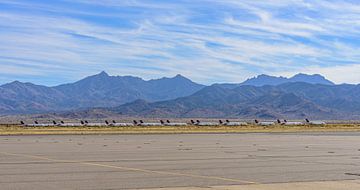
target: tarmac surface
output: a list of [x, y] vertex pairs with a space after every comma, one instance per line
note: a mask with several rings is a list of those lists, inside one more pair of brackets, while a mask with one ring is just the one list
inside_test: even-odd
[[[292, 187], [299, 187], [299, 184], [304, 184], [311, 189], [319, 189], [316, 185], [324, 185], [333, 189], [359, 189], [360, 171], [360, 132], [329, 132], [327, 133], [260, 133], [226, 134], [141, 135], [73, 135], [15, 136], [0, 136], [0, 189], [34, 189], [38, 190], [61, 189], [144, 189], [184, 187], [182, 189], [191, 189], [217, 187], [221, 189], [262, 189], [280, 189], [276, 185], [285, 185], [286, 189], [292, 188], [284, 184], [296, 184]], [[337, 182], [337, 186], [332, 184]]]

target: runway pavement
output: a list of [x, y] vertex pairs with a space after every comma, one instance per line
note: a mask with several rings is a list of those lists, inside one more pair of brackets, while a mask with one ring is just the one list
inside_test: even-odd
[[235, 189], [239, 187], [250, 188], [275, 185], [279, 183], [300, 182], [306, 182], [307, 186], [312, 183], [316, 184], [320, 181], [339, 181], [340, 185], [331, 187], [340, 187], [347, 182], [359, 185], [359, 181], [345, 181], [349, 180], [360, 180], [360, 133], [333, 133], [280, 133], [222, 134], [148, 135], [69, 135], [37, 136], [0, 136], [0, 189], [34, 189], [38, 190], [57, 189], [137, 189], [181, 187], [188, 189], [196, 187], [221, 187], [225, 189]]

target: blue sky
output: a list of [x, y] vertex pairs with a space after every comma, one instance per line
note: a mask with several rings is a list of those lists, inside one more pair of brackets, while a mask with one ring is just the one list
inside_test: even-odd
[[24, 81], [47, 85], [53, 85], [75, 81], [85, 76], [95, 74], [103, 70], [112, 75], [134, 75], [147, 79], [174, 76], [179, 73], [199, 83], [208, 84], [216, 82], [240, 82], [250, 77], [260, 74], [266, 74], [280, 76], [290, 76], [299, 72], [311, 74], [318, 73], [337, 83], [360, 83], [360, 4], [356, 1], [265, 0], [173, 0], [51, 0], [0, 0], [0, 84], [16, 80]]

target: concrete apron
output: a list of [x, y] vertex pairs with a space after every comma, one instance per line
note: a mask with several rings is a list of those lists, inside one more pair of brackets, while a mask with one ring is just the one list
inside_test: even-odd
[[308, 182], [301, 182], [285, 183], [263, 184], [240, 185], [228, 186], [222, 186], [200, 187], [187, 187], [169, 188], [165, 188], [145, 189], [148, 190], [283, 190], [281, 189], [288, 190], [360, 190], [360, 180], [344, 180], [342, 181], [330, 181]]

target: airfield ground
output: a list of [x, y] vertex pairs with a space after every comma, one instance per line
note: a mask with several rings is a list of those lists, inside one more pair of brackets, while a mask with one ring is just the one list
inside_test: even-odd
[[230, 134], [159, 134], [137, 135], [50, 135], [0, 136], [0, 189], [35, 189], [39, 190], [58, 189], [148, 189], [156, 188], [185, 189], [217, 189], [221, 190], [254, 189], [302, 189], [360, 189], [360, 132], [304, 132], [300, 133], [252, 133]]
[[88, 127], [84, 126], [74, 127], [25, 127], [17, 125], [0, 125], [0, 135], [43, 135], [60, 134], [58, 135], [67, 134], [168, 134], [201, 133], [236, 133], [259, 132], [331, 132], [342, 131], [346, 132], [353, 131], [360, 131], [360, 124], [328, 124], [326, 125], [311, 125], [289, 126], [282, 125], [266, 126], [251, 125], [245, 126], [159, 126], [143, 127], [139, 126], [125, 127], [111, 127], [107, 126], [99, 127]]

